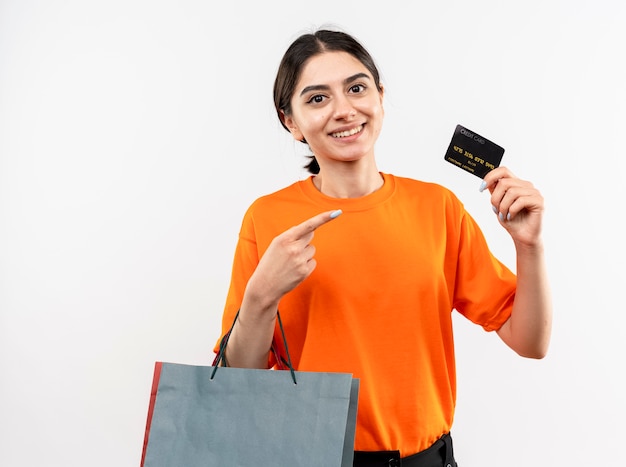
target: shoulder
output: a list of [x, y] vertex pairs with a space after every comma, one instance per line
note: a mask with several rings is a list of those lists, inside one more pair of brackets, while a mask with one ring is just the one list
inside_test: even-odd
[[255, 199], [246, 210], [243, 221], [243, 231], [253, 230], [258, 234], [262, 231], [269, 236], [273, 236], [293, 226], [298, 224], [321, 211], [315, 204], [310, 202], [303, 192], [303, 185], [305, 181], [301, 180], [270, 193], [261, 196]]
[[300, 186], [303, 181], [298, 181], [273, 192], [268, 193], [257, 198], [252, 202], [248, 209], [248, 212], [256, 212], [276, 209], [279, 206], [285, 203], [293, 202], [298, 197], [297, 194], [301, 192]]
[[448, 188], [438, 183], [419, 180], [413, 178], [396, 176], [388, 173], [386, 176], [392, 178], [395, 184], [397, 193], [401, 196], [416, 197], [431, 202], [436, 202], [455, 205], [462, 206], [461, 202], [454, 192]]

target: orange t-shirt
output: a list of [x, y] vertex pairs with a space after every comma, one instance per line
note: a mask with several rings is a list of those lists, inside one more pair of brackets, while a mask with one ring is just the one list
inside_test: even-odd
[[[241, 303], [245, 287], [259, 260], [275, 236], [325, 210], [343, 209], [343, 215], [316, 230], [312, 243], [316, 246], [317, 267], [309, 277], [281, 300], [279, 307], [292, 361], [296, 370], [352, 373], [360, 382], [355, 450], [399, 450], [404, 457], [425, 449], [450, 430], [453, 420], [456, 395], [455, 363], [451, 311], [455, 310], [489, 331], [498, 329], [510, 316], [515, 293], [516, 279], [514, 274], [492, 255], [478, 226], [452, 192], [436, 184], [383, 174], [385, 183], [381, 189], [364, 197], [352, 199], [330, 198], [319, 192], [309, 178], [254, 201], [244, 216], [234, 260], [231, 284], [223, 318], [223, 333], [227, 332]], [[282, 342], [277, 326], [275, 341]]]

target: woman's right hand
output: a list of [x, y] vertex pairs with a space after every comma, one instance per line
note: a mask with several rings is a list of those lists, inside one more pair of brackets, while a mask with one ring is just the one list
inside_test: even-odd
[[246, 290], [246, 294], [251, 294], [262, 308], [277, 306], [282, 296], [292, 290], [309, 276], [316, 267], [315, 254], [315, 248], [311, 243], [316, 229], [334, 219], [341, 214], [340, 210], [324, 212], [310, 218], [298, 225], [291, 228], [274, 238], [260, 260], [255, 271], [249, 280]]
[[246, 287], [240, 309], [237, 325], [233, 327], [226, 352], [227, 360], [231, 366], [251, 368], [267, 368], [269, 354], [275, 328], [276, 315], [280, 299], [309, 276], [315, 268], [315, 247], [310, 243], [317, 228], [337, 217], [342, 211], [328, 211], [317, 215], [291, 228], [274, 238], [260, 260]]

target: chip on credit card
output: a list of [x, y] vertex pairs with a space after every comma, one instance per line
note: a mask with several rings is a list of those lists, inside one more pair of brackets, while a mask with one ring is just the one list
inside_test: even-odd
[[505, 150], [500, 146], [461, 125], [457, 125], [448, 148], [445, 155], [445, 160], [462, 169], [477, 176], [477, 177], [482, 178], [490, 171], [499, 166]]

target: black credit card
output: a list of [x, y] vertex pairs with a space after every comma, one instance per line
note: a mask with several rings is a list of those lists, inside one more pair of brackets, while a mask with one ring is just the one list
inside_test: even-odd
[[499, 166], [505, 150], [500, 146], [472, 131], [460, 125], [457, 125], [448, 148], [445, 155], [445, 160], [462, 169], [477, 176], [477, 177], [482, 178], [490, 171]]

